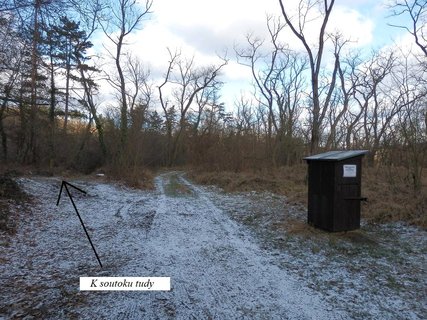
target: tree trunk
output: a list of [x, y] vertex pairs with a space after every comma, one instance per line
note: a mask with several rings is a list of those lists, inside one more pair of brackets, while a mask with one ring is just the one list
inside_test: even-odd
[[70, 79], [71, 67], [70, 54], [71, 53], [67, 52], [66, 65], [66, 79], [65, 96], [65, 100], [64, 119], [63, 130], [65, 135], [67, 132], [68, 119], [69, 107], [69, 95]]
[[3, 118], [4, 113], [6, 109], [6, 100], [3, 101], [0, 111], [0, 132], [2, 144], [2, 158], [5, 163], [7, 162], [8, 158], [7, 136], [4, 129]]
[[313, 84], [313, 116], [312, 125], [311, 136], [310, 149], [310, 153], [313, 154], [317, 153], [319, 147], [320, 141], [320, 104], [318, 94], [317, 81], [316, 84]]
[[37, 59], [38, 53], [37, 46], [39, 39], [39, 29], [38, 19], [40, 7], [40, 0], [35, 0], [34, 5], [34, 24], [33, 37], [31, 57], [31, 95], [30, 118], [29, 122], [30, 128], [29, 149], [31, 153], [31, 157], [30, 162], [33, 163], [37, 160], [36, 136], [37, 98]]
[[120, 112], [121, 116], [120, 125], [120, 132], [121, 148], [122, 152], [126, 147], [128, 138], [128, 111], [127, 100], [126, 83], [120, 61], [123, 39], [124, 36], [122, 32], [119, 38], [117, 45], [117, 49], [116, 53], [115, 62], [120, 81], [121, 108]]
[[53, 54], [51, 51], [50, 58], [50, 74], [51, 80], [50, 97], [49, 120], [49, 136], [48, 140], [49, 150], [49, 170], [53, 170], [55, 154], [54, 140], [55, 136], [55, 115], [56, 93], [55, 79], [53, 59]]

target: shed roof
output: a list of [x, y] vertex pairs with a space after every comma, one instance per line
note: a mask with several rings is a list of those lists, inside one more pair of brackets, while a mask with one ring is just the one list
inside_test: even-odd
[[345, 151], [331, 151], [315, 155], [309, 156], [304, 158], [304, 160], [310, 161], [314, 160], [315, 161], [339, 161], [359, 156], [364, 155], [369, 152], [367, 151], [369, 150], [349, 150]]

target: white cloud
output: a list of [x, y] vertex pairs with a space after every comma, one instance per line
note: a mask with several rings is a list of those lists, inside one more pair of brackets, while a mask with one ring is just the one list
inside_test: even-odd
[[165, 47], [173, 48], [178, 47], [187, 51], [213, 56], [224, 51], [225, 49], [232, 50], [234, 43], [251, 30], [260, 31], [265, 25], [265, 17], [267, 13], [277, 11], [279, 7], [277, 1], [273, 0], [258, 1], [254, 0], [225, 0], [209, 1], [187, 0], [174, 1], [169, 0], [154, 2], [152, 21], [147, 23], [145, 28], [138, 33], [142, 40], [155, 51], [162, 47], [166, 52]]
[[[231, 61], [223, 70], [223, 80], [227, 85], [238, 87], [237, 82], [246, 82], [245, 87], [251, 82], [250, 69], [237, 64], [234, 60], [234, 52], [233, 48], [235, 44], [245, 45], [245, 35], [252, 33], [261, 38], [267, 38], [266, 19], [267, 14], [281, 16], [279, 0], [221, 0], [211, 1], [189, 0], [155, 0], [153, 4], [151, 19], [144, 22], [143, 28], [132, 35], [128, 41], [133, 44], [127, 48], [138, 56], [150, 67], [153, 76], [160, 78], [166, 70], [169, 59], [167, 48], [172, 50], [179, 49], [184, 56], [190, 57], [194, 55], [197, 65], [215, 63], [219, 63], [218, 54], [222, 54], [227, 50]], [[353, 9], [351, 1], [347, 0], [335, 6], [330, 20], [328, 31], [338, 30], [347, 38], [353, 40], [352, 47], [361, 47], [368, 46], [374, 41], [373, 36], [375, 25], [371, 18], [367, 15], [362, 15], [358, 9], [364, 5], [374, 5], [378, 2], [371, 0], [358, 0]], [[287, 29], [280, 38], [290, 44], [291, 48], [302, 49], [300, 41]], [[311, 35], [313, 41], [317, 40], [319, 22], [309, 25], [306, 34]], [[298, 0], [285, 0], [284, 4], [291, 6], [297, 4]], [[233, 90], [227, 89], [227, 94]]]
[[[215, 57], [227, 50], [230, 56], [233, 52], [233, 46], [237, 43], [244, 43], [246, 34], [252, 33], [262, 38], [267, 37], [266, 20], [266, 14], [281, 15], [279, 3], [277, 0], [232, 0], [203, 1], [197, 0], [160, 0], [154, 2], [152, 20], [145, 22], [145, 27], [134, 36], [135, 49], [140, 56], [155, 66], [164, 65], [167, 61], [168, 56], [166, 48], [179, 48], [186, 54], [190, 55]], [[333, 11], [328, 29], [330, 31], [338, 30], [353, 41], [353, 45], [364, 46], [371, 43], [374, 23], [355, 10], [342, 6], [336, 6]], [[282, 39], [290, 43], [291, 47], [301, 48], [298, 40], [288, 30], [283, 33]], [[311, 35], [315, 41], [319, 22], [313, 22], [308, 27], [306, 34]], [[286, 2], [287, 6], [291, 6], [296, 0]]]
[[350, 45], [352, 46], [361, 47], [370, 45], [373, 41], [373, 34], [375, 25], [373, 21], [354, 9], [346, 7], [340, 6], [336, 6], [333, 11], [330, 18], [329, 31], [334, 33], [335, 32], [339, 32], [343, 34], [344, 38], [348, 39], [351, 41]]

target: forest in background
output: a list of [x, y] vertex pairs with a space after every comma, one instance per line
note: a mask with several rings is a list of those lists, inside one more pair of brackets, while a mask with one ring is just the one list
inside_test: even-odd
[[[216, 172], [264, 172], [300, 164], [304, 156], [334, 149], [369, 149], [366, 164], [374, 168], [380, 167], [390, 173], [397, 172], [414, 197], [424, 194], [423, 170], [427, 165], [427, 6], [425, 1], [409, 1], [397, 0], [389, 5], [390, 17], [406, 17], [412, 24], [393, 26], [405, 29], [413, 38], [413, 48], [393, 46], [367, 52], [349, 49], [351, 41], [339, 33], [327, 33], [327, 26], [335, 1], [301, 0], [297, 9], [287, 8], [284, 1], [278, 0], [278, 15], [265, 17], [269, 37], [264, 40], [248, 33], [245, 45], [236, 46], [232, 53], [219, 57], [216, 64], [200, 65], [194, 56], [186, 56], [177, 48], [165, 48], [169, 53], [169, 60], [161, 80], [152, 75], [148, 66], [129, 50], [126, 40], [149, 20], [154, 2], [127, 0], [94, 0], [86, 1], [62, 0], [0, 0], [0, 157], [3, 165], [27, 165], [52, 173], [65, 169], [88, 173], [105, 167], [118, 177], [140, 177], [146, 169], [181, 166]], [[251, 69], [253, 88], [252, 96], [243, 96], [231, 106], [224, 105], [221, 89], [226, 85], [220, 75], [231, 58]], [[314, 43], [307, 35], [306, 28], [315, 16], [319, 26]], [[93, 41], [102, 36], [107, 42], [102, 55], [94, 48]], [[290, 50], [287, 41], [298, 41], [303, 49], [299, 51]], [[285, 29], [290, 30], [295, 38], [285, 40], [281, 36]], [[103, 91], [107, 85], [114, 94], [106, 96]]]

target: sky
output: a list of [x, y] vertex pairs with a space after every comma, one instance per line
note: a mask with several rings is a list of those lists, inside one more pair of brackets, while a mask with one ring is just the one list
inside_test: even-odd
[[[266, 19], [268, 15], [280, 17], [281, 13], [279, 0], [218, 0], [214, 1], [198, 0], [154, 0], [149, 18], [145, 19], [141, 27], [128, 38], [128, 49], [135, 55], [139, 57], [150, 70], [154, 78], [160, 79], [166, 71], [169, 56], [167, 48], [173, 51], [178, 49], [186, 56], [190, 57], [194, 56], [197, 65], [208, 65], [214, 63], [219, 63], [218, 55], [227, 54], [229, 62], [223, 70], [222, 79], [226, 84], [222, 91], [222, 97], [226, 105], [231, 105], [245, 92], [250, 91], [251, 76], [249, 68], [238, 64], [234, 52], [235, 47], [241, 47], [245, 45], [245, 36], [251, 34], [262, 39], [267, 37]], [[348, 44], [348, 50], [363, 50], [368, 51], [392, 44], [396, 42], [408, 41], [408, 35], [401, 29], [389, 26], [388, 23], [406, 22], [390, 18], [390, 10], [386, 8], [385, 0], [336, 0], [329, 22], [327, 32], [339, 31], [352, 42]], [[300, 42], [289, 30], [285, 30], [280, 38], [289, 44], [290, 48], [296, 50], [302, 50]], [[284, 0], [285, 6], [291, 10], [296, 7], [298, 0]], [[316, 21], [309, 26], [307, 34], [318, 35]]]

